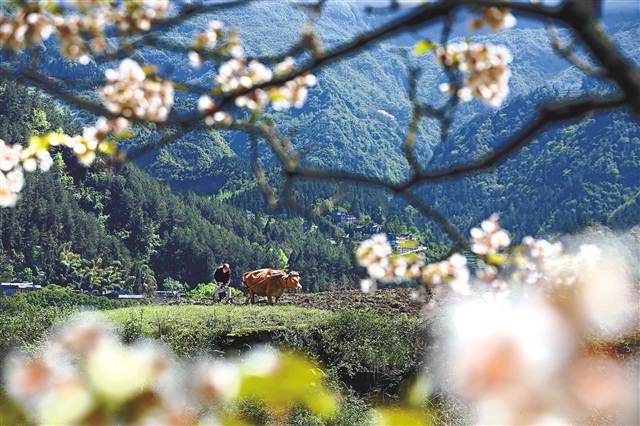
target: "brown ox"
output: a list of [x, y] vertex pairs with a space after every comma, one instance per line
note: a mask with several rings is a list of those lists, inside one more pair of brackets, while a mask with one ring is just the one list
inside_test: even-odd
[[255, 296], [266, 296], [269, 304], [273, 304], [273, 297], [276, 303], [283, 293], [285, 288], [301, 289], [300, 280], [300, 276], [298, 272], [292, 271], [288, 273], [282, 270], [267, 268], [257, 270], [243, 273], [243, 284], [247, 293], [246, 305], [250, 300], [253, 305], [255, 302]]

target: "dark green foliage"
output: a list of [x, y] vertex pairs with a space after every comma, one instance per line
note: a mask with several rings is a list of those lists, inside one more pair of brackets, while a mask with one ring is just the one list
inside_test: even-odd
[[631, 196], [622, 204], [613, 211], [610, 214], [607, 219], [607, 224], [614, 228], [628, 228], [639, 223], [640, 223], [640, 190], [639, 192]]
[[330, 375], [347, 383], [360, 393], [374, 393], [395, 388], [418, 371], [423, 362], [423, 351], [428, 342], [428, 332], [424, 319], [401, 315], [393, 317], [382, 315], [370, 310], [347, 309], [335, 312], [322, 311], [280, 306], [232, 306], [226, 307], [218, 306], [178, 306], [138, 308], [112, 311], [106, 316], [116, 320], [125, 340], [130, 341], [140, 337], [149, 337], [163, 341], [177, 354], [191, 357], [206, 353], [216, 355], [223, 353], [229, 355], [260, 343], [270, 343], [305, 353], [324, 365]]
[[[131, 166], [116, 170], [99, 166], [87, 171], [74, 165], [73, 161], [58, 155], [54, 167], [47, 173], [29, 174], [26, 187], [16, 208], [0, 210], [2, 269], [3, 278], [29, 280], [42, 284], [56, 283], [89, 291], [124, 290], [139, 293], [153, 293], [168, 278], [192, 285], [211, 280], [213, 271], [222, 261], [232, 264], [232, 282], [239, 285], [242, 272], [263, 267], [281, 266], [283, 255], [290, 259], [290, 267], [300, 271], [308, 289], [321, 290], [333, 283], [350, 283], [356, 280], [351, 245], [333, 245], [318, 231], [308, 232], [302, 219], [270, 218], [263, 214], [245, 211], [216, 199], [198, 197], [192, 194], [173, 195], [168, 187]], [[35, 130], [35, 121], [54, 123], [67, 118], [38, 95], [8, 85], [0, 86], [3, 105], [12, 105], [8, 111], [0, 111], [0, 137], [10, 143], [22, 143], [31, 131], [45, 131], [53, 129], [52, 124], [39, 124]], [[41, 111], [34, 120], [32, 111]]]
[[69, 311], [56, 306], [40, 306], [29, 303], [23, 298], [14, 298], [0, 297], [0, 373], [3, 367], [3, 362], [7, 354], [11, 351], [20, 348], [27, 349], [45, 338], [47, 332], [52, 325], [69, 314]]
[[[473, 226], [493, 212], [501, 212], [503, 225], [520, 237], [528, 234], [541, 236], [558, 233], [571, 233], [595, 223], [618, 223], [628, 227], [638, 223], [634, 199], [640, 182], [640, 125], [624, 111], [599, 114], [559, 126], [553, 126], [536, 137], [531, 143], [498, 166], [493, 173], [471, 175], [462, 179], [429, 185], [421, 192], [440, 212], [464, 229]], [[434, 154], [434, 169], [461, 163], [480, 156], [505, 142], [515, 129], [526, 127], [533, 117], [538, 104], [562, 96], [557, 90], [539, 90], [526, 97], [515, 98], [500, 111], [476, 117], [448, 145], [439, 147]]]
[[148, 303], [145, 301], [137, 301], [112, 299], [102, 296], [98, 296], [74, 292], [69, 288], [56, 285], [49, 285], [41, 290], [17, 295], [18, 296], [0, 298], [2, 300], [8, 304], [25, 302], [33, 306], [52, 307], [68, 311], [78, 308], [103, 310], [134, 306]]
[[75, 293], [71, 289], [52, 285], [40, 291], [20, 294], [10, 297], [0, 297], [0, 371], [2, 367], [2, 361], [9, 352], [18, 348], [29, 349], [42, 340], [50, 328], [57, 322], [80, 310], [103, 310], [134, 306], [141, 302], [115, 300], [100, 296], [94, 296]]

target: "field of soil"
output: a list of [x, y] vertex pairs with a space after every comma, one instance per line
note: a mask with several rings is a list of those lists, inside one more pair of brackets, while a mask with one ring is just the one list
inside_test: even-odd
[[336, 311], [343, 308], [355, 308], [359, 309], [370, 308], [380, 313], [389, 315], [406, 314], [414, 316], [419, 316], [421, 305], [411, 300], [410, 289], [401, 288], [399, 289], [381, 289], [370, 295], [357, 290], [330, 291], [315, 293], [287, 293], [280, 299], [279, 304], [293, 305], [301, 307], [315, 308], [319, 309]]
[[[366, 294], [358, 290], [341, 290], [312, 293], [300, 293], [286, 292], [274, 307], [285, 305], [306, 308], [312, 308], [324, 310], [335, 311], [346, 308], [363, 309], [371, 309], [381, 314], [391, 315], [406, 314], [412, 316], [420, 316], [421, 305], [411, 300], [411, 289], [403, 288], [378, 289], [374, 294]], [[187, 299], [165, 302], [165, 304], [192, 305], [217, 305], [212, 299], [206, 298], [196, 301]], [[241, 297], [234, 299], [234, 305], [243, 305], [245, 298]], [[261, 297], [257, 303], [260, 307], [267, 304], [266, 298]]]

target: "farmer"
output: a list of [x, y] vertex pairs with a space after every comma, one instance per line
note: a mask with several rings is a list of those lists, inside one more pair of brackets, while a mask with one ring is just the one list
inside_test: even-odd
[[221, 302], [225, 295], [227, 299], [227, 303], [231, 303], [230, 278], [231, 272], [230, 267], [228, 263], [224, 263], [224, 264], [217, 268], [214, 274], [214, 279], [217, 283], [217, 287], [216, 291], [214, 295], [214, 301]]

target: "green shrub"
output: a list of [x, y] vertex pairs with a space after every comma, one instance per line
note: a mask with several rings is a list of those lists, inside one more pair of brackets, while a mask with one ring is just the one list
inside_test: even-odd
[[188, 285], [172, 278], [170, 277], [166, 277], [162, 283], [162, 289], [166, 291], [177, 291], [182, 292], [188, 290]]
[[308, 410], [301, 406], [296, 406], [292, 411], [287, 424], [291, 426], [324, 426], [325, 424], [322, 419], [312, 414]]
[[39, 306], [27, 303], [24, 299], [16, 297], [0, 297], [0, 370], [2, 367], [2, 362], [5, 356], [12, 350], [20, 348], [27, 349], [36, 345], [45, 337], [50, 327], [56, 322], [66, 317], [70, 314], [70, 310], [65, 308], [59, 308], [51, 306]]
[[372, 310], [362, 310], [347, 309], [339, 311], [327, 321], [321, 331], [322, 345], [325, 349], [325, 353], [338, 365], [342, 365], [349, 370], [360, 369], [402, 368], [415, 363], [418, 352], [422, 352], [423, 341], [426, 336], [426, 330], [420, 320], [406, 316], [399, 316], [393, 317], [379, 314]]
[[[217, 283], [200, 283], [193, 289], [187, 293], [187, 297], [192, 300], [199, 301], [205, 299], [213, 299], [217, 288]], [[238, 298], [244, 295], [241, 291], [235, 288], [230, 287], [232, 297]]]
[[22, 293], [12, 297], [13, 299], [22, 300], [29, 304], [39, 306], [53, 306], [67, 309], [81, 307], [89, 307], [101, 310], [105, 310], [150, 303], [146, 300], [141, 301], [135, 300], [123, 300], [111, 299], [104, 296], [91, 295], [82, 293], [77, 293], [68, 287], [64, 287], [51, 284], [38, 291]]
[[199, 300], [207, 298], [213, 298], [217, 289], [217, 284], [213, 283], [202, 283], [197, 285], [194, 289], [190, 290], [187, 295], [188, 298], [194, 300]]
[[143, 336], [143, 328], [144, 322], [142, 309], [139, 313], [131, 312], [130, 316], [123, 321], [121, 325], [120, 332], [122, 338], [126, 343], [130, 343], [138, 339]]
[[237, 412], [241, 420], [245, 421], [249, 424], [256, 425], [265, 425], [271, 420], [268, 412], [266, 409], [264, 404], [253, 400], [243, 400], [238, 403]]

